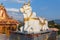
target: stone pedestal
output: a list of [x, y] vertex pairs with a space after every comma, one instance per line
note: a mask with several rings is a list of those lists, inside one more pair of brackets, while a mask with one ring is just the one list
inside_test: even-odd
[[9, 38], [5, 35], [7, 34], [0, 34], [0, 40], [9, 40]]
[[11, 40], [57, 40], [57, 32], [55, 31], [50, 31], [52, 32], [47, 32], [34, 34], [35, 33], [29, 34], [28, 34], [17, 32], [11, 32], [10, 39]]

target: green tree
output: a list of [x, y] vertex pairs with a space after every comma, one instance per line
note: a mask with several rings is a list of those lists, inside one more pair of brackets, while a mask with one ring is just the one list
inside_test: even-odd
[[48, 22], [48, 25], [51, 29], [51, 27], [54, 28], [55, 22], [53, 20]]

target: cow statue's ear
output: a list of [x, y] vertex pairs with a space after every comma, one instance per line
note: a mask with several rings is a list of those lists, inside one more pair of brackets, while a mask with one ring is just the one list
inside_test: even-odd
[[27, 5], [27, 3], [26, 4], [25, 2], [23, 6]]
[[27, 4], [30, 6], [30, 3]]
[[22, 8], [20, 8], [20, 12], [22, 12], [23, 14], [24, 10], [23, 8]]
[[30, 0], [28, 3], [29, 7], [30, 5]]
[[26, 5], [26, 3], [23, 4]]

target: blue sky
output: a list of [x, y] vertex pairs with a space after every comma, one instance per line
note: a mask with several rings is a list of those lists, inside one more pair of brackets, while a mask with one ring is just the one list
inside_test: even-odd
[[[38, 17], [39, 16], [40, 18], [40, 16], [44, 17], [48, 20], [56, 19], [60, 19], [60, 0], [31, 0], [31, 5], [33, 9], [34, 13], [35, 11]], [[20, 7], [24, 4], [22, 3], [29, 1], [27, 0], [0, 0], [0, 3], [4, 3], [3, 4], [8, 12], [9, 15], [12, 16], [14, 16], [12, 17], [18, 20], [22, 20], [23, 16], [19, 11]]]

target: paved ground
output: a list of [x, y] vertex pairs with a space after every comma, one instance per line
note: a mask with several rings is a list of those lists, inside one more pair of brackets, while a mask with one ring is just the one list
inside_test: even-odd
[[4, 34], [0, 34], [0, 40], [8, 40], [8, 37]]
[[58, 40], [60, 40], [60, 34], [58, 37]]
[[[1, 34], [3, 35], [0, 35], [0, 40], [9, 40], [8, 36], [7, 38], [5, 34]], [[60, 34], [58, 37], [58, 40], [60, 40]]]

